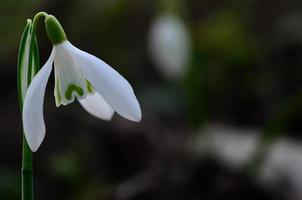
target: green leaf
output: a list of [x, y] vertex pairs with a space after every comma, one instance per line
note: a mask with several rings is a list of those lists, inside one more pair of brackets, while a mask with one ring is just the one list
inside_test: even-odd
[[40, 66], [39, 55], [38, 44], [36, 36], [32, 34], [32, 30], [33, 24], [31, 20], [27, 20], [27, 23], [24, 29], [21, 39], [19, 48], [19, 52], [17, 70], [17, 80], [18, 90], [19, 102], [21, 110], [22, 110], [23, 101], [25, 97], [26, 92], [32, 80], [39, 70]]
[[30, 53], [29, 58], [30, 56], [29, 62], [29, 66], [27, 76], [27, 81], [28, 87], [30, 83], [39, 70], [40, 63], [39, 58], [39, 53], [37, 40], [36, 36], [32, 36], [32, 42], [30, 50]]
[[21, 39], [19, 49], [18, 59], [17, 68], [17, 83], [19, 100], [20, 108], [22, 108], [23, 102], [23, 100], [25, 96], [28, 85], [27, 75], [29, 66], [29, 55], [30, 51], [31, 35], [32, 20], [27, 20], [27, 23], [24, 29]]

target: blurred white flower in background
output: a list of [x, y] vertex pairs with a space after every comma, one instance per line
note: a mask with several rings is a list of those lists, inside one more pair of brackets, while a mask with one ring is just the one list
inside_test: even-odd
[[284, 195], [288, 196], [288, 198], [293, 200], [298, 199], [302, 199], [302, 193], [301, 189], [302, 185], [302, 143], [291, 139], [286, 138], [282, 138], [277, 141], [270, 149], [266, 158], [261, 168], [260, 175], [260, 181], [265, 185], [282, 188]]
[[191, 41], [190, 34], [184, 23], [176, 16], [170, 14], [166, 14], [157, 18], [153, 23], [151, 27], [149, 41], [150, 54], [155, 65], [160, 73], [167, 78], [173, 80], [182, 78], [185, 74], [186, 70], [190, 60], [191, 50]]
[[230, 126], [213, 123], [214, 124], [210, 124], [202, 129], [198, 137], [194, 138], [194, 144], [195, 150], [199, 155], [208, 154], [216, 158], [220, 162], [226, 166], [233, 169], [240, 169], [251, 161], [252, 158], [257, 149], [259, 142], [260, 130], [247, 128], [238, 128]]
[[[191, 140], [188, 144], [194, 151], [199, 158], [205, 157], [210, 155], [221, 164], [232, 170], [239, 171], [244, 167], [251, 162], [260, 144], [261, 134], [261, 130], [257, 129], [243, 128], [238, 128], [221, 124], [211, 123], [202, 129], [201, 129], [198, 135]], [[258, 174], [256, 175], [255, 180], [268, 189], [282, 189], [282, 195], [286, 195], [286, 199], [297, 200], [302, 199], [302, 193], [301, 189], [302, 185], [302, 143], [288, 138], [280, 138], [268, 147], [268, 151], [260, 165]]]

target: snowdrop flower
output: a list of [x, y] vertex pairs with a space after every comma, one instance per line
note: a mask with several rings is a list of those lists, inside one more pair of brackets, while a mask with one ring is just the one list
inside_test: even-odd
[[151, 27], [150, 34], [149, 42], [150, 52], [155, 65], [162, 74], [168, 78], [173, 79], [178, 79], [182, 77], [185, 73], [186, 68], [188, 64], [191, 52], [191, 44], [189, 32], [181, 20], [176, 16], [170, 14], [166, 14], [157, 18]]
[[106, 120], [110, 120], [115, 112], [124, 117], [132, 121], [137, 122], [141, 121], [141, 111], [140, 106], [131, 86], [120, 74], [103, 61], [92, 55], [80, 50], [71, 44], [67, 39], [64, 31], [62, 27], [55, 17], [51, 15], [47, 15], [45, 21], [46, 32], [53, 45], [53, 48], [50, 57], [38, 73], [34, 78], [29, 87], [24, 100], [23, 115], [23, 123], [25, 135], [30, 148], [34, 152], [38, 149], [44, 138], [45, 134], [45, 127], [43, 115], [43, 101], [47, 83], [54, 64], [55, 87], [54, 92], [56, 106], [65, 105], [72, 103], [76, 97], [85, 110], [91, 114], [99, 118]]

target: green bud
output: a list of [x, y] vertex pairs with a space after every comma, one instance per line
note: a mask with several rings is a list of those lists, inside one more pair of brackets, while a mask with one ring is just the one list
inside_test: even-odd
[[54, 45], [59, 44], [67, 40], [66, 35], [61, 25], [57, 19], [53, 16], [51, 15], [47, 15], [45, 19], [45, 26], [47, 34], [49, 39], [52, 43]]

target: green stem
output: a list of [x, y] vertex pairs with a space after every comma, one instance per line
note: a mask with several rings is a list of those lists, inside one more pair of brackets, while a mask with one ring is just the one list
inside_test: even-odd
[[[23, 140], [22, 161], [22, 200], [33, 200], [34, 197], [33, 192], [33, 154], [29, 147], [24, 134], [23, 135]], [[31, 44], [29, 56], [30, 60], [29, 66], [31, 66], [32, 51], [33, 42], [35, 38], [37, 25], [39, 19], [43, 16], [47, 16], [47, 13], [43, 12], [39, 12], [39, 13], [35, 15], [31, 32]], [[33, 78], [31, 76], [28, 80], [29, 84]], [[24, 99], [21, 101], [24, 102]], [[24, 105], [20, 106], [23, 107], [23, 106]]]
[[31, 151], [28, 145], [24, 133], [23, 136], [23, 142], [22, 161], [22, 200], [33, 200], [33, 181], [32, 164], [33, 156]]
[[35, 33], [36, 31], [38, 21], [42, 16], [45, 17], [48, 15], [46, 12], [40, 12], [36, 14], [33, 20], [33, 24], [32, 33]]
[[[33, 66], [32, 65], [33, 60], [31, 59], [32, 57], [33, 51], [32, 51], [34, 43], [34, 41], [36, 38], [36, 31], [39, 19], [44, 16], [45, 18], [48, 14], [44, 12], [40, 12], [38, 13], [34, 16], [34, 18], [32, 23], [31, 36], [31, 40], [30, 38], [31, 43], [30, 46], [29, 59], [30, 57], [29, 62], [29, 66]], [[37, 72], [37, 70], [36, 70], [35, 69], [37, 69], [39, 67], [39, 66], [34, 69], [31, 68], [29, 68], [28, 75], [28, 84], [29, 86], [32, 79], [32, 75], [31, 77], [32, 72], [33, 71], [31, 70], [35, 70], [35, 71], [36, 74]]]

